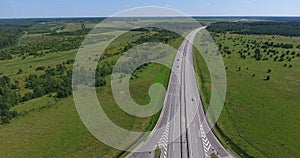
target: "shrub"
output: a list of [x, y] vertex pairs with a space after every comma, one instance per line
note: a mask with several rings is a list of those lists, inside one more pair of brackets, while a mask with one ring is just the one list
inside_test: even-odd
[[267, 81], [271, 79], [269, 75], [267, 76], [266, 76], [265, 80]]

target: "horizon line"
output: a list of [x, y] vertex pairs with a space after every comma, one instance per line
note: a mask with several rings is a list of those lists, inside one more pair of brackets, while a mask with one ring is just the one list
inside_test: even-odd
[[212, 18], [217, 17], [224, 17], [222, 18], [229, 17], [237, 18], [244, 17], [281, 17], [290, 18], [288, 17], [295, 18], [300, 18], [300, 15], [195, 15], [179, 16], [175, 16], [169, 15], [171, 16], [127, 16], [129, 17], [123, 16], [118, 16], [114, 17], [110, 16], [54, 16], [36, 17], [0, 17], [1, 20], [10, 19], [53, 19], [58, 18], [56, 19], [71, 18], [149, 18], [168, 17], [177, 17], [181, 18], [186, 17], [205, 17], [203, 18], [210, 17]]

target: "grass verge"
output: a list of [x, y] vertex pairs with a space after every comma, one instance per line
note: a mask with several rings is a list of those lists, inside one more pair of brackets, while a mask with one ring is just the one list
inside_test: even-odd
[[[298, 135], [290, 131], [298, 131], [300, 127], [297, 124], [299, 110], [297, 103], [299, 103], [299, 74], [299, 58], [295, 58], [287, 64], [293, 67], [284, 67], [285, 62], [274, 62], [273, 60], [257, 61], [249, 56], [245, 59], [241, 59], [237, 51], [243, 48], [243, 44], [237, 39], [256, 40], [258, 44], [268, 40], [277, 41], [284, 39], [286, 43], [292, 43], [295, 45], [299, 42], [299, 38], [275, 36], [276, 37], [269, 36], [241, 35], [227, 34], [216, 38], [217, 43], [221, 43], [226, 46], [233, 52], [222, 56], [227, 70], [227, 94], [224, 108], [222, 113], [214, 130], [224, 145], [235, 152], [242, 157], [297, 157], [299, 154], [299, 143], [297, 143], [299, 139]], [[204, 104], [206, 108], [207, 106], [210, 94], [208, 89], [204, 86], [206, 82], [205, 76], [210, 75], [203, 64], [203, 60], [201, 56], [197, 57], [198, 53], [194, 53], [195, 58], [196, 70], [198, 74], [198, 79], [201, 90], [201, 94], [204, 98]], [[266, 75], [271, 75], [271, 80], [264, 80]], [[289, 51], [299, 51], [294, 48]], [[273, 71], [270, 73], [266, 72], [269, 69]], [[279, 49], [280, 52], [285, 50]]]

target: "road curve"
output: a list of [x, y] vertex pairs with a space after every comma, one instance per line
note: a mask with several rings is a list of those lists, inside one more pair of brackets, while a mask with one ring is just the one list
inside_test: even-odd
[[140, 144], [135, 151], [146, 151], [144, 152], [133, 152], [128, 155], [127, 158], [147, 158], [145, 157], [153, 158], [155, 149], [158, 145], [161, 150], [161, 157], [166, 158], [166, 157], [173, 158], [202, 158], [209, 157], [214, 152], [218, 157], [229, 158], [233, 157], [222, 145], [211, 130], [205, 115], [198, 87], [198, 84], [193, 62], [193, 42], [197, 33], [206, 27], [202, 27], [192, 31], [186, 38], [185, 38], [176, 55], [172, 68], [169, 84], [160, 118], [156, 126], [146, 141]]

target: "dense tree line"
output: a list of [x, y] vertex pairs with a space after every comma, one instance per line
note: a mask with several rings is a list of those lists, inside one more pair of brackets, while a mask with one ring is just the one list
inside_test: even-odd
[[82, 30], [72, 31], [62, 32], [52, 31], [51, 34], [47, 35], [48, 36], [54, 36], [52, 35], [59, 36], [78, 36], [87, 35], [91, 30], [92, 29], [84, 28]]
[[48, 68], [45, 70], [43, 75], [38, 76], [34, 74], [28, 76], [25, 81], [25, 88], [32, 89], [32, 92], [28, 92], [22, 97], [21, 101], [24, 102], [34, 98], [37, 98], [47, 94], [56, 93], [57, 93], [56, 97], [61, 98], [67, 97], [68, 96], [72, 94], [72, 72], [71, 70], [67, 71], [67, 67], [62, 64], [58, 64], [55, 68]]
[[75, 49], [78, 49], [82, 42], [84, 38], [82, 37], [66, 37], [58, 40], [52, 39], [54, 40], [48, 40], [34, 43], [26, 45], [12, 47], [0, 50], [0, 60], [11, 59], [13, 54], [14, 55], [23, 56], [24, 58], [27, 56], [38, 56], [44, 54], [62, 51], [67, 51]]
[[11, 25], [7, 24], [5, 25], [1, 25], [0, 23], [0, 48], [3, 48], [8, 46], [12, 46], [17, 44], [19, 39], [23, 32], [26, 27], [27, 26]]
[[[161, 22], [149, 25], [147, 29], [152, 27], [154, 31], [165, 32], [171, 32], [167, 30], [169, 30], [173, 31], [173, 30], [180, 34], [184, 33], [185, 32], [193, 30], [197, 28], [199, 28], [200, 24], [195, 22], [189, 22], [187, 21], [183, 23], [177, 22]], [[151, 29], [150, 31], [152, 31]], [[167, 29], [164, 29], [165, 28]]]
[[[12, 59], [14, 55], [23, 56], [24, 58], [28, 56], [41, 56], [46, 53], [51, 53], [61, 51], [66, 51], [79, 48], [79, 47], [83, 40], [85, 35], [89, 33], [90, 29], [83, 27], [82, 30], [66, 32], [56, 32], [64, 28], [64, 24], [58, 21], [70, 21], [79, 22], [84, 25], [82, 18], [74, 19], [75, 20], [69, 19], [27, 19], [27, 21], [19, 20], [0, 20], [0, 48], [2, 48], [0, 51], [0, 60]], [[43, 35], [44, 39], [37, 42], [31, 42], [27, 44], [18, 45], [21, 37], [26, 31], [27, 34], [36, 33], [49, 33]], [[89, 19], [92, 20], [101, 20], [103, 19]], [[49, 23], [40, 23], [45, 21]]]
[[10, 51], [0, 51], [0, 60], [6, 60], [14, 58], [13, 57]]
[[[153, 28], [152, 27], [148, 28], [141, 28], [133, 30], [134, 31], [141, 31], [146, 33], [146, 34], [142, 36], [134, 42], [134, 43], [138, 45], [143, 43], [150, 42], [155, 42], [168, 43], [172, 40], [176, 39], [180, 37], [177, 33], [167, 30], [157, 28]], [[156, 32], [153, 34], [149, 34], [149, 32]]]
[[0, 76], [0, 122], [1, 124], [8, 123], [12, 118], [17, 116], [19, 114], [15, 111], [10, 111], [10, 108], [19, 103], [21, 96], [17, 93], [16, 89], [18, 88], [17, 82], [13, 83], [12, 83], [11, 79], [7, 76]]
[[207, 27], [208, 30], [212, 32], [219, 33], [224, 33], [228, 32], [240, 34], [246, 34], [267, 35], [273, 35], [294, 36], [300, 36], [300, 22], [216, 22], [218, 23], [213, 23]]

